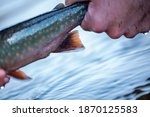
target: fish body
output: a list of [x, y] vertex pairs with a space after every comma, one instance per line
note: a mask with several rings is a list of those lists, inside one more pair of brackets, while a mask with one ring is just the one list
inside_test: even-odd
[[[0, 68], [6, 70], [8, 74], [9, 73], [18, 69], [37, 60], [47, 57], [50, 53], [54, 52], [59, 51], [58, 49], [62, 44], [64, 45], [68, 43], [70, 41], [65, 42], [66, 39], [70, 37], [70, 31], [79, 25], [80, 25], [84, 17], [87, 10], [88, 4], [87, 2], [82, 2], [78, 3], [75, 3], [75, 4], [58, 9], [52, 11], [36, 17], [21, 23], [15, 25], [11, 27], [4, 30], [0, 31]], [[64, 46], [67, 47], [69, 46]]]

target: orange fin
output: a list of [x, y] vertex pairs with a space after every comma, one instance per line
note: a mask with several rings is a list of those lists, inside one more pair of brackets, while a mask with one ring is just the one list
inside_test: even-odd
[[70, 33], [69, 33], [67, 37], [62, 43], [53, 53], [57, 53], [67, 51], [76, 50], [80, 49], [84, 49], [84, 46], [81, 41], [79, 37], [79, 35], [78, 31], [74, 31]]
[[32, 78], [29, 77], [23, 72], [19, 70], [15, 70], [17, 71], [10, 72], [9, 75], [17, 79], [24, 80], [28, 80]]

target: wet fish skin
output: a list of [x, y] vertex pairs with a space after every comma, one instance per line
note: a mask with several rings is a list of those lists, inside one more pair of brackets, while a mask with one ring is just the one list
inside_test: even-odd
[[50, 53], [54, 51], [58, 48], [68, 35], [68, 31], [69, 32], [81, 23], [84, 17], [87, 10], [88, 4], [88, 2], [79, 2], [81, 3], [76, 3], [72, 5], [56, 10], [50, 12], [31, 19], [27, 21], [17, 24], [11, 27], [4, 30], [0, 31], [0, 68], [2, 68], [8, 72], [16, 70], [28, 64], [40, 59], [47, 57]]

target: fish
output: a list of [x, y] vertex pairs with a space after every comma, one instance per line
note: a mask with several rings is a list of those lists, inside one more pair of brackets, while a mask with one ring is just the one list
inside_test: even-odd
[[74, 50], [79, 49], [83, 49], [84, 47], [79, 37], [79, 35], [78, 31], [71, 31], [75, 28], [80, 25], [87, 11], [88, 7], [88, 2], [78, 2], [68, 6], [64, 6], [63, 2], [59, 4], [51, 11], [22, 22], [14, 25], [1, 31], [0, 32], [0, 68], [5, 70], [7, 74], [15, 78], [23, 80], [32, 79], [22, 71], [20, 70], [19, 69], [38, 60], [43, 59], [47, 57], [52, 53], [57, 53]]

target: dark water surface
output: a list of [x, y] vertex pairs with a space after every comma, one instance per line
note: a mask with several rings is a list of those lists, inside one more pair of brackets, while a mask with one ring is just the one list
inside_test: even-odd
[[[32, 77], [32, 80], [28, 81], [22, 81], [16, 80], [12, 78], [9, 84], [6, 85], [5, 89], [0, 90], [0, 99], [27, 99], [42, 100], [47, 99], [54, 100], [52, 99], [64, 100], [71, 99], [75, 100], [80, 99], [92, 99], [96, 100], [111, 99], [128, 99], [132, 100], [139, 99], [150, 99], [150, 34], [146, 35], [142, 34], [137, 35], [134, 39], [127, 39], [124, 37], [122, 37], [118, 40], [113, 40], [108, 37], [105, 33], [99, 34], [85, 32], [79, 28], [81, 37], [86, 49], [79, 52], [73, 52], [52, 54], [47, 58], [31, 64], [21, 69]], [[45, 0], [42, 1], [38, 0], [37, 1], [33, 0], [30, 6], [23, 8], [21, 12], [16, 12], [18, 7], [20, 8], [20, 5], [24, 6], [26, 2], [22, 0], [17, 0], [17, 3], [13, 2], [16, 6], [16, 10], [14, 10], [14, 14], [10, 16], [11, 7], [14, 9], [12, 6], [7, 5], [3, 0], [2, 4], [5, 6], [1, 8], [5, 13], [0, 13], [0, 23], [1, 29], [8, 26], [37, 15], [52, 9], [55, 5], [64, 0], [58, 0], [57, 2], [53, 0], [49, 1]]]

